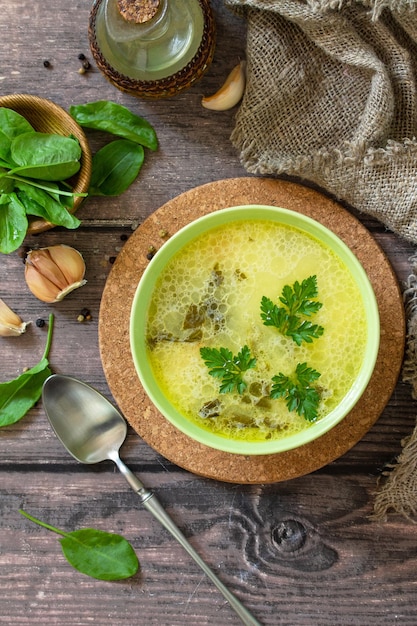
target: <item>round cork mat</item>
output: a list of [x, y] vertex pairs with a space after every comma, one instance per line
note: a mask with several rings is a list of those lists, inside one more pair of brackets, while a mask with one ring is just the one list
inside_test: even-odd
[[[379, 246], [364, 226], [350, 213], [337, 203], [309, 188], [289, 182], [264, 178], [244, 178], [215, 181], [193, 189], [173, 199], [154, 212], [132, 235], [123, 248], [113, 266], [104, 289], [99, 319], [99, 344], [104, 371], [113, 396], [130, 425], [152, 448], [177, 465], [198, 475], [227, 482], [253, 484], [269, 483], [291, 479], [314, 471], [343, 455], [360, 440], [377, 420], [394, 390], [402, 365], [405, 337], [405, 318], [400, 289], [390, 263]], [[273, 455], [246, 456], [221, 452], [194, 441], [179, 431], [160, 414], [147, 397], [138, 379], [130, 352], [129, 327], [131, 304], [140, 278], [148, 262], [147, 257], [150, 247], [159, 248], [167, 237], [194, 219], [218, 209], [247, 204], [262, 204], [282, 207], [302, 213], [322, 223], [340, 237], [351, 249], [362, 263], [372, 283], [378, 303], [381, 322], [381, 338], [379, 354], [373, 375], [367, 388], [354, 409], [331, 431], [301, 448]]]

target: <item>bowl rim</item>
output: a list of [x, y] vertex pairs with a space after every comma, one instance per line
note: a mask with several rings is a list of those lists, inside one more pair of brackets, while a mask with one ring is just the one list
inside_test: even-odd
[[[73, 184], [73, 191], [79, 193], [84, 193], [88, 191], [92, 170], [92, 154], [86, 134], [82, 128], [70, 114], [69, 112], [59, 105], [51, 100], [37, 95], [22, 93], [14, 93], [0, 96], [0, 107], [13, 109], [13, 110], [32, 107], [34, 116], [37, 110], [50, 113], [56, 121], [56, 126], [61, 125], [68, 127], [68, 134], [72, 133], [78, 139], [82, 151], [80, 161], [80, 169], [70, 180]], [[40, 233], [55, 227], [55, 225], [44, 219], [30, 215], [27, 235]], [[74, 200], [73, 206], [68, 210], [72, 213], [75, 213], [85, 198], [79, 197]], [[31, 121], [32, 124], [35, 128], [36, 124]], [[55, 132], [60, 134], [57, 128]]]
[[[339, 236], [318, 221], [297, 211], [270, 205], [246, 204], [219, 209], [202, 216], [186, 224], [168, 239], [155, 254], [141, 276], [135, 291], [130, 312], [129, 337], [131, 353], [137, 376], [148, 397], [159, 412], [175, 427], [183, 433], [198, 442], [223, 452], [245, 455], [262, 455], [279, 453], [303, 446], [323, 435], [340, 422], [353, 408], [366, 389], [373, 372], [378, 357], [380, 336], [380, 320], [377, 300], [370, 279], [357, 257]], [[147, 362], [142, 356], [146, 351], [146, 338], [138, 335], [138, 327], [143, 329], [147, 316], [147, 312], [153, 290], [154, 278], [185, 243], [189, 243], [201, 234], [201, 230], [208, 222], [210, 231], [229, 222], [260, 219], [276, 221], [299, 229], [318, 239], [332, 249], [353, 274], [366, 303], [368, 335], [363, 363], [354, 383], [343, 399], [343, 411], [340, 404], [327, 415], [300, 432], [285, 438], [260, 442], [249, 442], [225, 438], [200, 427], [183, 416], [163, 397]]]

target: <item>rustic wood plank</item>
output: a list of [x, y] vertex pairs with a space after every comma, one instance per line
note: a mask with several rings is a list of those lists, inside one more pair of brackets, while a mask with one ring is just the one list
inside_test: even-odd
[[[357, 623], [389, 625], [400, 615], [403, 623], [412, 624], [414, 601], [414, 574], [417, 563], [417, 549], [408, 524], [404, 520], [376, 526], [368, 520], [372, 482], [369, 478], [349, 475], [311, 475], [286, 484], [251, 487], [219, 484], [171, 471], [156, 475], [145, 472], [140, 477], [156, 490], [161, 501], [199, 553], [264, 624], [287, 623], [352, 624], [352, 611]], [[222, 598], [181, 548], [139, 504], [138, 499], [119, 476], [112, 471], [88, 472], [39, 472], [25, 481], [25, 474], [9, 472], [3, 485], [8, 494], [8, 505], [1, 504], [5, 530], [2, 536], [2, 616], [10, 623], [42, 623], [47, 615], [50, 624], [100, 623], [134, 624], [134, 614], [147, 624], [238, 624], [237, 620]], [[63, 557], [56, 536], [26, 520], [18, 512], [18, 507], [67, 531], [92, 526], [111, 532], [121, 532], [131, 541], [141, 562], [141, 573], [131, 579], [117, 583], [94, 581], [72, 570]], [[392, 588], [401, 588], [401, 595], [392, 594]]]
[[[383, 414], [366, 436], [344, 456], [313, 474], [292, 481], [268, 485], [242, 486], [204, 479], [176, 467], [143, 442], [130, 428], [121, 456], [158, 497], [200, 554], [263, 624], [291, 626], [415, 625], [416, 526], [395, 515], [379, 525], [369, 519], [378, 477], [401, 449], [401, 441], [414, 427], [417, 411], [408, 385], [399, 382]], [[236, 109], [215, 114], [200, 107], [201, 96], [215, 92], [235, 63], [245, 56], [245, 22], [229, 11], [221, 0], [212, 0], [217, 26], [217, 44], [214, 62], [203, 79], [178, 97], [156, 102], [142, 101], [114, 89], [95, 67], [84, 75], [78, 74], [80, 51], [90, 58], [87, 31], [90, 3], [19, 0], [18, 4], [1, 0], [0, 94], [26, 92], [49, 98], [67, 109], [70, 105], [100, 99], [116, 100], [150, 121], [157, 130], [160, 146], [156, 153], [146, 152], [145, 164], [137, 182], [120, 198], [89, 198], [78, 211], [83, 226], [74, 233], [58, 228], [26, 240], [28, 247], [65, 243], [80, 249], [87, 263], [87, 284], [56, 305], [45, 305], [32, 296], [24, 283], [22, 258], [16, 253], [0, 257], [0, 294], [24, 319], [34, 321], [27, 333], [18, 339], [0, 338], [0, 381], [8, 380], [41, 358], [47, 331], [33, 323], [53, 312], [56, 321], [50, 358], [54, 371], [76, 375], [112, 399], [101, 367], [97, 331], [101, 294], [113, 262], [125, 241], [137, 226], [163, 203], [195, 186], [223, 178], [247, 176], [229, 139]], [[75, 626], [90, 624], [174, 626], [237, 625], [239, 621], [217, 590], [163, 528], [150, 516], [109, 461], [89, 468], [77, 463], [63, 448], [50, 428], [40, 402], [21, 422], [0, 430], [0, 624]], [[18, 512], [19, 507], [64, 530], [90, 526], [121, 533], [133, 543], [142, 565], [141, 573], [126, 582], [108, 583], [91, 579], [74, 571], [61, 554], [58, 537], [24, 519]], [[390, 233], [375, 220], [350, 209], [368, 228], [387, 255], [402, 286], [410, 275], [414, 246]], [[110, 140], [104, 133], [88, 132], [93, 152]], [[91, 309], [92, 321], [79, 324], [76, 317], [83, 307]], [[42, 61], [50, 60], [51, 68], [45, 68]]]

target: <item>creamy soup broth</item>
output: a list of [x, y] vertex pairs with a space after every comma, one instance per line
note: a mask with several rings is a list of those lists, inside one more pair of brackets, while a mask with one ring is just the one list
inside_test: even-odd
[[[361, 366], [365, 348], [367, 321], [361, 294], [349, 271], [333, 252], [313, 237], [293, 227], [262, 220], [235, 221], [205, 233], [180, 251], [168, 264], [160, 276], [153, 294], [148, 316], [147, 339], [149, 356], [155, 376], [164, 392], [178, 411], [204, 428], [230, 438], [255, 441], [288, 436], [308, 427], [309, 423], [295, 412], [289, 412], [284, 399], [269, 399], [271, 378], [281, 372], [289, 376], [299, 363], [305, 362], [322, 374], [316, 384], [320, 394], [319, 419], [335, 408], [349, 390]], [[311, 276], [316, 274], [318, 290], [317, 300], [324, 306], [309, 320], [324, 327], [324, 334], [309, 344], [297, 345], [291, 338], [282, 336], [276, 328], [263, 325], [260, 313], [261, 298], [266, 296], [278, 304], [283, 287]], [[235, 355], [246, 343], [257, 360], [256, 368], [246, 371], [243, 377], [248, 387], [242, 395], [235, 393], [219, 394], [219, 380], [210, 376], [200, 353], [200, 347], [229, 348]]]

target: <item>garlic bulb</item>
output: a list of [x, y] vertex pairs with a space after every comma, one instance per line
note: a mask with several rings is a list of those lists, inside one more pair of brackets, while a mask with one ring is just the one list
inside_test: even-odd
[[214, 94], [207, 97], [203, 97], [202, 102], [202, 106], [208, 109], [220, 111], [229, 109], [235, 106], [241, 99], [245, 90], [246, 78], [246, 65], [245, 61], [242, 61], [232, 69], [221, 88]]
[[86, 283], [84, 279], [85, 265], [82, 255], [78, 250], [63, 244], [32, 250], [27, 254], [25, 262], [25, 278], [28, 286], [33, 295], [43, 302], [52, 303], [60, 301], [72, 291]]
[[7, 304], [0, 298], [0, 336], [18, 336], [22, 334], [26, 331], [26, 326], [31, 322], [23, 322], [21, 318], [13, 311], [9, 308]]

